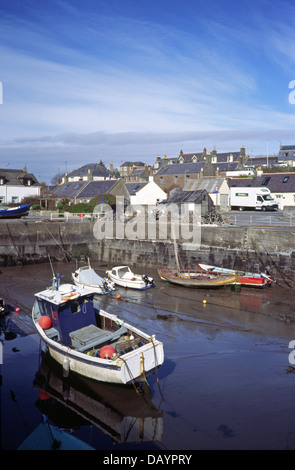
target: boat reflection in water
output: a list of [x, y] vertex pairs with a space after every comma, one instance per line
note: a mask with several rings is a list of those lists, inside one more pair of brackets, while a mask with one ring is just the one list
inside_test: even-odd
[[151, 394], [148, 385], [141, 391], [136, 390], [131, 386], [125, 386], [101, 383], [72, 373], [67, 377], [63, 377], [62, 368], [46, 353], [43, 357], [38, 371], [35, 376], [34, 385], [39, 391], [39, 398], [37, 402], [37, 407], [56, 427], [77, 429], [83, 426], [93, 425], [112, 438], [114, 443], [123, 443], [130, 442], [134, 443], [156, 441], [161, 441], [163, 430], [163, 413], [159, 412], [151, 400]]

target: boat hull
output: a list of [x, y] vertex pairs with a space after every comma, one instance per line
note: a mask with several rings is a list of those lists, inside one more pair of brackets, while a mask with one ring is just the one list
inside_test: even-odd
[[231, 274], [237, 276], [238, 281], [242, 286], [263, 288], [267, 285], [269, 286], [272, 284], [273, 280], [271, 277], [263, 274], [249, 273], [244, 272], [225, 268], [221, 268], [209, 265], [203, 264], [199, 264], [199, 268], [203, 271], [213, 273], [218, 273]]
[[[162, 364], [164, 360], [164, 353], [163, 344], [152, 336], [147, 335], [136, 328], [124, 322], [120, 323], [129, 331], [143, 340], [145, 344], [113, 359], [102, 358], [89, 355], [85, 352], [82, 352], [49, 337], [45, 330], [41, 328], [38, 322], [38, 308], [35, 302], [32, 313], [33, 322], [36, 328], [37, 332], [41, 338], [45, 347], [49, 352], [53, 359], [62, 365], [65, 374], [71, 371], [88, 378], [98, 381], [125, 385], [142, 380]], [[118, 321], [117, 317], [109, 314], [113, 321]], [[103, 312], [107, 315], [107, 312]]]
[[154, 286], [151, 284], [146, 285], [143, 281], [140, 280], [136, 281], [128, 280], [124, 280], [114, 277], [116, 276], [109, 275], [110, 280], [116, 284], [117, 285], [122, 287], [140, 290], [145, 290], [150, 288]]
[[193, 271], [195, 272], [189, 271], [179, 272], [169, 269], [163, 268], [159, 268], [158, 273], [161, 279], [170, 283], [178, 285], [183, 287], [204, 288], [216, 288], [232, 284], [237, 284], [236, 276], [226, 275], [203, 275], [199, 272]]
[[26, 205], [21, 205], [17, 207], [13, 208], [4, 209], [0, 210], [0, 218], [19, 218], [25, 216], [27, 216], [29, 213], [30, 208], [30, 204], [24, 204]]

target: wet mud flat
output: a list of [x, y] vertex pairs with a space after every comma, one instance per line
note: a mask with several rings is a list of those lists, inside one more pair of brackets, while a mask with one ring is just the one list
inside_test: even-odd
[[[220, 449], [295, 449], [294, 417], [295, 413], [295, 373], [289, 361], [289, 342], [295, 339], [295, 290], [276, 285], [262, 290], [245, 288], [239, 292], [227, 287], [216, 290], [190, 289], [169, 285], [160, 280], [155, 270], [132, 267], [137, 272], [154, 276], [156, 287], [140, 292], [118, 287], [112, 294], [100, 296], [97, 301], [104, 308], [163, 341], [165, 353], [165, 362], [158, 372], [159, 384], [155, 375], [149, 377], [149, 382], [152, 402], [162, 414], [162, 432], [158, 431], [156, 437], [148, 442], [124, 443], [116, 444], [119, 449], [143, 448], [175, 450]], [[40, 413], [36, 408], [36, 392], [32, 386], [34, 377], [39, 365], [39, 344], [31, 324], [30, 315], [35, 293], [49, 286], [52, 273], [49, 264], [1, 268], [1, 296], [21, 311], [11, 314], [3, 320], [1, 337], [3, 348], [1, 417], [2, 439], [5, 431], [4, 448], [16, 448], [40, 421]], [[113, 440], [97, 433], [93, 436], [91, 444], [96, 449], [114, 449]], [[76, 263], [59, 263], [53, 268], [62, 275], [64, 282], [71, 282], [71, 274], [76, 267]], [[74, 434], [85, 441], [91, 427], [86, 424], [76, 429]], [[97, 262], [91, 265], [102, 276], [109, 267]], [[16, 336], [11, 340], [5, 340], [4, 330], [14, 332]], [[122, 295], [120, 300], [116, 299], [117, 294]]]

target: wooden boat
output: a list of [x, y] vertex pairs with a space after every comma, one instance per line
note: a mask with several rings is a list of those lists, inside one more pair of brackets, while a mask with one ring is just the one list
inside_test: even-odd
[[88, 288], [98, 294], [106, 294], [112, 292], [115, 288], [115, 284], [107, 278], [103, 278], [96, 273], [90, 266], [84, 266], [77, 269], [72, 275], [73, 280], [76, 286]]
[[274, 281], [272, 277], [264, 273], [252, 273], [235, 270], [224, 268], [217, 267], [209, 265], [203, 264], [199, 264], [198, 266], [201, 271], [205, 273], [217, 273], [233, 275], [237, 276], [241, 285], [243, 286], [258, 287], [265, 287], [266, 285], [270, 286]]
[[153, 278], [149, 277], [144, 274], [140, 275], [141, 274], [134, 274], [128, 266], [117, 266], [108, 271], [106, 271], [108, 275], [109, 279], [119, 286], [136, 289], [142, 290], [154, 287], [154, 282]]
[[162, 364], [164, 360], [163, 344], [151, 336], [121, 320], [117, 316], [94, 307], [94, 291], [69, 284], [59, 284], [60, 278], [58, 274], [53, 278], [52, 287], [35, 294], [35, 300], [32, 310], [32, 319], [38, 334], [54, 359], [63, 366], [65, 375], [71, 371], [81, 375], [98, 381], [122, 384], [127, 384], [142, 380], [147, 375], [152, 372]]
[[159, 268], [158, 273], [161, 279], [170, 283], [185, 287], [204, 288], [216, 288], [232, 284], [236, 284], [237, 280], [236, 276], [234, 275], [215, 273], [207, 273], [200, 271], [181, 270], [175, 269], [163, 268]]
[[28, 204], [24, 204], [16, 207], [8, 207], [0, 206], [0, 218], [17, 218], [21, 217], [26, 216], [29, 214], [30, 206], [32, 205]]

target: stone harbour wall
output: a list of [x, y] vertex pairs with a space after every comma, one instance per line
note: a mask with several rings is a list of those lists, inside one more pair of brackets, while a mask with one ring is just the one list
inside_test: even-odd
[[[93, 233], [94, 222], [88, 221], [79, 222], [43, 221], [37, 222], [21, 219], [17, 221], [2, 220], [0, 224], [0, 266], [7, 266], [34, 263], [47, 262], [49, 259], [66, 262], [74, 258], [89, 257], [96, 261], [100, 261], [109, 265], [127, 264], [134, 266], [158, 267], [163, 266], [175, 267], [175, 244], [170, 240], [137, 240], [109, 238], [96, 239]], [[201, 262], [230, 268], [263, 271], [267, 269], [275, 276], [283, 279], [292, 285], [295, 268], [295, 229], [291, 227], [264, 227], [210, 226], [201, 226], [201, 245], [193, 249], [187, 249], [187, 244], [182, 245], [181, 240], [177, 242], [178, 250], [181, 266], [194, 269]]]

